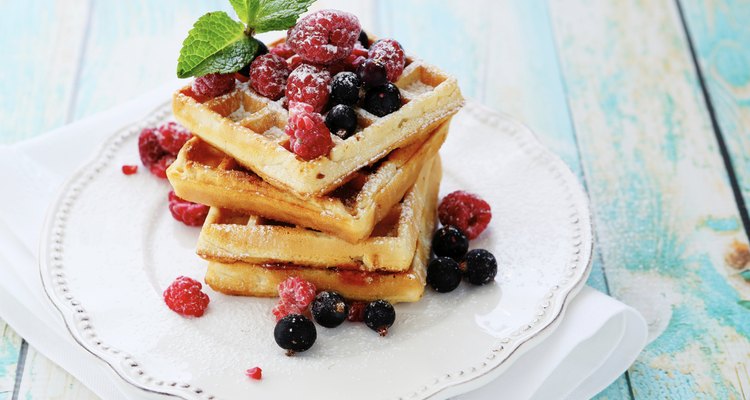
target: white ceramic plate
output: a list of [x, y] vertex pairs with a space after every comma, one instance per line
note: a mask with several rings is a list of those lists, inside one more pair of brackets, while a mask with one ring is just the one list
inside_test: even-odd
[[[589, 272], [592, 238], [587, 199], [575, 177], [559, 159], [541, 146], [529, 130], [505, 117], [471, 104], [455, 117], [449, 137], [442, 151], [444, 169], [441, 196], [459, 188], [480, 194], [491, 204], [494, 216], [489, 228], [471, 246], [492, 250], [500, 264], [495, 283], [475, 288], [465, 282], [454, 292], [442, 295], [429, 291], [419, 303], [397, 305], [397, 322], [383, 339], [362, 324], [346, 323], [337, 329], [318, 328], [318, 340], [310, 351], [287, 358], [273, 340], [272, 300], [224, 296], [205, 287], [212, 301], [204, 318], [184, 319], [164, 306], [161, 294], [177, 275], [186, 275], [202, 280], [206, 264], [193, 253], [199, 230], [174, 221], [167, 209], [168, 183], [153, 177], [143, 168], [134, 176], [122, 175], [120, 165], [138, 163], [137, 136], [143, 126], [155, 125], [171, 118], [167, 103], [146, 120], [112, 136], [92, 162], [72, 178], [51, 210], [41, 248], [41, 276], [50, 300], [59, 309], [75, 341], [110, 365], [122, 379], [143, 390], [191, 399], [280, 398], [373, 399], [441, 399], [476, 388], [504, 371], [519, 355], [539, 342], [557, 326], [568, 302], [582, 286]], [[244, 370], [259, 365], [265, 373], [262, 382], [245, 378]]]

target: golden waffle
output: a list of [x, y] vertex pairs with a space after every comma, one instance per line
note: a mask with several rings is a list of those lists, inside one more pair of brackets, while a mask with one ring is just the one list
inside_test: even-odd
[[449, 121], [446, 121], [435, 130], [425, 142], [413, 144], [396, 150], [374, 165], [362, 169], [346, 184], [328, 195], [303, 199], [272, 186], [253, 173], [241, 167], [230, 157], [197, 138], [190, 139], [181, 150], [176, 160], [166, 172], [177, 195], [187, 200], [220, 208], [236, 210], [274, 220], [311, 228], [334, 235], [350, 242], [355, 243], [369, 237], [375, 226], [395, 204], [401, 200], [408, 189], [413, 185], [426, 161], [436, 154], [447, 136]]
[[426, 212], [421, 217], [417, 246], [410, 268], [404, 272], [376, 272], [347, 270], [335, 267], [323, 269], [290, 264], [256, 264], [240, 262], [229, 263], [213, 260], [209, 261], [205, 282], [215, 290], [226, 294], [261, 297], [270, 297], [277, 296], [277, 285], [290, 276], [297, 276], [313, 283], [320, 290], [331, 290], [339, 293], [347, 299], [369, 301], [377, 299], [385, 299], [391, 302], [417, 302], [423, 294], [426, 281], [426, 270], [430, 252], [430, 243], [436, 220], [437, 193], [441, 174], [439, 157], [436, 157], [431, 173], [432, 186], [425, 207]]
[[400, 110], [380, 118], [360, 108], [355, 108], [360, 123], [355, 134], [344, 140], [333, 135], [334, 146], [328, 155], [306, 162], [288, 150], [288, 136], [283, 132], [289, 116], [283, 105], [284, 99], [273, 101], [254, 92], [247, 83], [238, 83], [232, 92], [201, 103], [190, 96], [191, 89], [188, 85], [173, 95], [173, 111], [176, 119], [199, 137], [226, 153], [273, 185], [305, 197], [324, 194], [343, 184], [351, 173], [375, 162], [395, 149], [425, 138], [435, 127], [458, 111], [464, 102], [456, 80], [433, 66], [407, 56], [405, 69], [396, 85], [400, 89], [404, 104]]
[[371, 236], [365, 240], [352, 244], [334, 236], [304, 228], [282, 224], [259, 217], [225, 209], [212, 208], [202, 228], [196, 251], [203, 258], [227, 263], [240, 262], [255, 264], [295, 264], [315, 268], [326, 268], [332, 266], [345, 270], [402, 272], [409, 269], [415, 254], [420, 223], [425, 217], [427, 197], [434, 196], [439, 177], [431, 173], [432, 159], [422, 169], [417, 181], [404, 197], [376, 226]]

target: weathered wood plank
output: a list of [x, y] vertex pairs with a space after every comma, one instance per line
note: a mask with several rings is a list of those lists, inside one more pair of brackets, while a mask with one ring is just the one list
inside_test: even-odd
[[9, 143], [33, 136], [67, 122], [74, 91], [74, 81], [88, 19], [89, 0], [75, 0], [63, 2], [51, 0], [41, 0], [32, 2], [4, 1], [0, 21], [0, 45], [3, 50], [3, 72], [2, 95], [0, 101], [0, 143]]
[[719, 0], [708, 1], [682, 0], [680, 2], [704, 80], [731, 159], [747, 211], [750, 212], [750, 22], [750, 5], [747, 1]]
[[27, 357], [23, 375], [20, 386], [18, 398], [32, 400], [40, 399], [51, 400], [98, 400], [99, 398], [78, 381], [38, 352], [34, 352], [30, 350]]
[[0, 399], [11, 399], [14, 389], [18, 361], [21, 348], [22, 340], [10, 327], [0, 320]]
[[[649, 2], [606, 2], [587, 0], [552, 0], [551, 13], [585, 174], [589, 187], [600, 246], [612, 294], [637, 307], [650, 321], [652, 330], [665, 332], [648, 346], [631, 369], [630, 378], [636, 398], [740, 398], [740, 391], [735, 367], [750, 351], [750, 312], [738, 305], [738, 299], [750, 297], [750, 289], [724, 261], [724, 253], [735, 239], [747, 244], [736, 205], [692, 63], [674, 1], [665, 0]], [[705, 223], [717, 220], [734, 222], [730, 224]]]

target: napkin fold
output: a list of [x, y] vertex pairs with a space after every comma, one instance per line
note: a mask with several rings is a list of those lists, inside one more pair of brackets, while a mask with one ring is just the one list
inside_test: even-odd
[[[159, 399], [172, 398], [140, 390], [120, 379], [110, 367], [77, 344], [67, 330], [64, 321], [48, 300], [41, 284], [37, 262], [37, 249], [48, 207], [64, 181], [92, 156], [104, 140], [117, 130], [139, 121], [166, 100], [178, 84], [171, 82], [150, 93], [119, 107], [56, 130], [31, 140], [9, 146], [0, 146], [0, 171], [11, 171], [1, 178], [7, 192], [14, 194], [0, 197], [0, 317], [32, 346], [78, 379], [103, 399]], [[463, 400], [487, 400], [501, 397], [510, 399], [589, 398], [604, 389], [628, 368], [646, 344], [647, 328], [645, 321], [637, 311], [593, 289], [585, 287], [568, 306], [564, 317], [555, 331], [539, 344], [526, 352], [501, 376], [475, 391], [456, 397]]]

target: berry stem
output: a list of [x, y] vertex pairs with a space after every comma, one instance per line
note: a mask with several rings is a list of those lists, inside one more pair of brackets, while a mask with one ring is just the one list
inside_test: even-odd
[[382, 327], [378, 328], [377, 332], [381, 337], [385, 337], [386, 336], [388, 332], [388, 328], [384, 326], [385, 327]]

